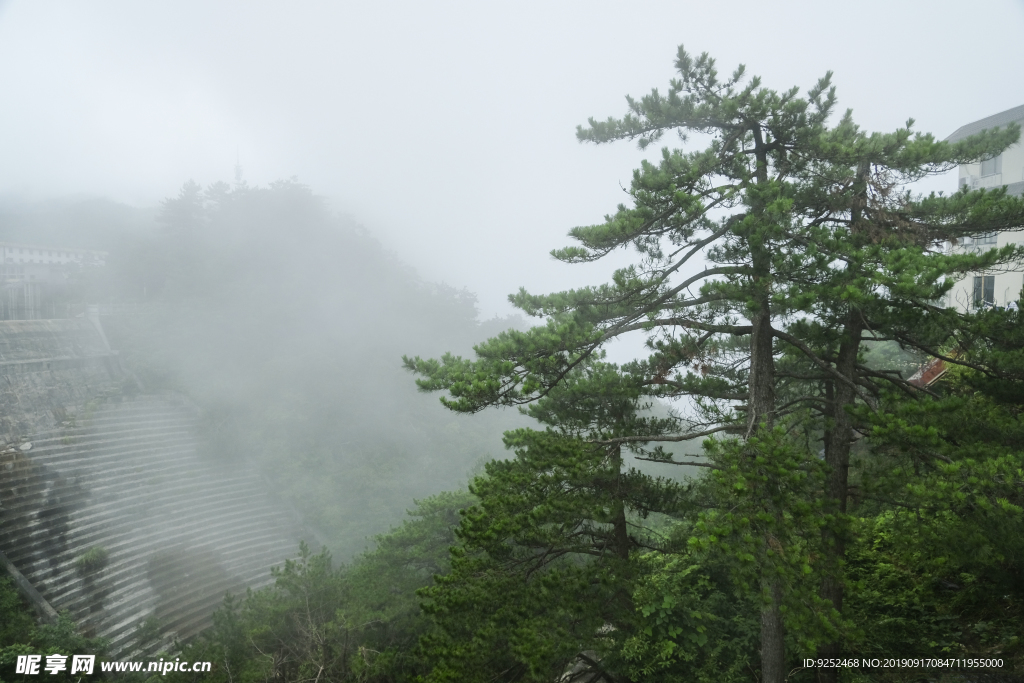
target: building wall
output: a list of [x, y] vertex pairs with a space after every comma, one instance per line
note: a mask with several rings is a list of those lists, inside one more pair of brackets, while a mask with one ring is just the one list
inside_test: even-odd
[[[974, 279], [976, 275], [993, 277], [994, 283], [993, 292], [994, 296], [993, 305], [1002, 307], [1020, 300], [1022, 291], [1024, 287], [1024, 273], [1019, 270], [1009, 272], [987, 272], [983, 274], [971, 274], [957, 283], [947, 296], [947, 306], [954, 306], [961, 310], [966, 311], [975, 310], [974, 293]], [[1023, 236], [1019, 233], [1001, 233], [998, 237], [997, 246], [1001, 247], [1011, 243], [1016, 244], [1021, 243]]]
[[89, 265], [87, 264], [104, 265], [107, 256], [106, 252], [94, 250], [59, 248], [48, 246], [14, 243], [0, 242], [0, 256], [3, 264], [52, 264], [57, 265], [72, 264]]
[[[315, 536], [303, 528], [293, 511], [278, 502], [255, 465], [238, 459], [224, 459], [200, 440], [200, 417], [189, 401], [174, 394], [146, 395], [122, 372], [95, 316], [66, 320], [0, 321], [0, 578], [9, 571], [40, 612], [52, 619], [55, 612], [65, 612], [85, 635], [106, 639], [113, 659], [131, 659], [171, 647], [175, 641], [187, 640], [212, 625], [212, 614], [228, 591], [236, 595], [274, 583], [271, 569], [293, 556], [301, 538], [316, 547]], [[86, 570], [83, 557], [100, 549], [104, 561]]]
[[25, 320], [0, 322], [0, 443], [17, 441], [20, 436], [55, 427], [62, 420], [69, 406], [81, 405], [122, 381], [124, 376], [116, 357], [107, 345], [100, 327], [89, 317], [62, 320]]
[[73, 274], [84, 268], [105, 266], [107, 252], [92, 250], [59, 248], [36, 245], [0, 242], [0, 320], [20, 320], [62, 318], [70, 317], [75, 313], [68, 303], [67, 289]]
[[[983, 163], [965, 164], [959, 167], [958, 187], [983, 188], [989, 189], [1004, 186], [1011, 195], [1024, 195], [1024, 142], [1019, 142], [1003, 152], [998, 160], [998, 172], [982, 175]], [[1020, 299], [1024, 288], [1024, 263], [1015, 267], [984, 273], [973, 273], [958, 281], [947, 296], [946, 305], [966, 311], [975, 309], [975, 277], [990, 277], [994, 280], [992, 305], [1005, 306]], [[955, 141], [989, 127], [1001, 127], [1015, 120], [1024, 129], [1024, 107], [1018, 107], [964, 126], [946, 140]], [[1024, 243], [1024, 231], [1000, 232], [995, 238], [994, 244], [983, 239], [950, 246], [950, 250], [983, 250], [1014, 244]]]
[[1019, 142], [1000, 154], [999, 164], [1001, 167], [1000, 172], [988, 175], [982, 175], [982, 163], [960, 165], [959, 170], [959, 187], [969, 183], [972, 188], [991, 188], [1024, 182], [1024, 146]]

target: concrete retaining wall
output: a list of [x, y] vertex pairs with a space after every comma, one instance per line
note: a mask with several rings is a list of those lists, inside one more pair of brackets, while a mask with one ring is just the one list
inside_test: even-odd
[[117, 391], [126, 378], [120, 369], [117, 354], [109, 349], [96, 319], [84, 318], [56, 320], [0, 321], [0, 442], [10, 444], [19, 443], [26, 435], [54, 428], [67, 419], [80, 406], [98, 397]]
[[221, 462], [198, 446], [197, 410], [175, 394], [143, 395], [123, 371], [94, 320], [0, 321], [0, 433], [7, 444], [0, 444], [0, 560], [44, 620], [53, 618], [54, 610], [67, 612], [85, 633], [108, 639], [111, 655], [120, 658], [169, 646], [173, 640], [190, 638], [207, 626], [226, 591], [239, 592], [271, 582], [270, 568], [295, 553], [304, 534], [293, 512], [275, 500], [258, 473], [241, 462]]

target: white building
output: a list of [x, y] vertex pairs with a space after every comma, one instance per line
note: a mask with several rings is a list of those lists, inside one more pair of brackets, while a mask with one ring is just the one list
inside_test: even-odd
[[48, 247], [39, 245], [0, 242], [0, 319], [7, 320], [69, 317], [72, 313], [70, 302], [73, 276], [86, 268], [106, 265], [107, 252], [92, 250]]
[[101, 251], [81, 249], [58, 248], [27, 244], [0, 242], [0, 280], [7, 281], [16, 280], [46, 282], [61, 282], [69, 267], [104, 265], [108, 254]]
[[[973, 274], [957, 283], [948, 295], [947, 304], [965, 310], [972, 310], [980, 305], [1004, 306], [1019, 299], [1024, 285], [1024, 268], [1018, 268], [1010, 272], [1003, 270], [997, 272]], [[973, 164], [967, 164], [959, 166], [959, 187], [967, 186], [973, 189], [1006, 186], [1009, 194], [1019, 196], [1024, 194], [1024, 142], [1019, 141], [994, 159]], [[954, 142], [987, 129], [1002, 127], [1016, 121], [1024, 130], [1024, 105], [1023, 105], [963, 126], [945, 140]], [[1024, 242], [1024, 232], [1002, 232], [965, 241], [959, 248], [979, 251]]]

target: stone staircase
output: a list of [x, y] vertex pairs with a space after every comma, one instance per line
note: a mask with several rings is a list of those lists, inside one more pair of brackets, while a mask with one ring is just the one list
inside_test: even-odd
[[295, 514], [272, 498], [268, 484], [242, 462], [220, 462], [214, 454], [198, 452], [196, 410], [175, 395], [153, 395], [130, 398], [113, 397], [78, 410], [61, 428], [36, 435], [0, 453], [0, 550], [56, 611], [67, 611], [86, 633], [109, 640], [111, 657], [155, 651], [176, 639], [187, 639], [211, 624], [211, 615], [227, 591], [235, 593], [271, 583], [270, 569], [295, 553], [303, 533]]

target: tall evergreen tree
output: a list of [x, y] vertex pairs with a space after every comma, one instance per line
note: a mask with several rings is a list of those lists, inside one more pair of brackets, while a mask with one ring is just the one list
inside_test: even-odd
[[[634, 138], [643, 149], [670, 130], [711, 135], [711, 144], [702, 151], [663, 150], [660, 164], [644, 163], [631, 184], [632, 207], [621, 206], [604, 224], [574, 229], [570, 234], [581, 244], [554, 252], [553, 256], [572, 264], [600, 259], [618, 247], [632, 246], [639, 254], [639, 264], [617, 271], [611, 284], [545, 296], [518, 293], [511, 301], [528, 314], [548, 317], [548, 324], [522, 333], [508, 332], [477, 347], [476, 362], [447, 355], [439, 361], [406, 358], [407, 367], [427, 377], [419, 382], [423, 390], [447, 389], [452, 398], [441, 399], [451, 408], [472, 413], [489, 405], [517, 405], [541, 398], [610, 340], [635, 331], [647, 335], [652, 354], [633, 368], [646, 395], [667, 398], [693, 396], [711, 401], [707, 423], [681, 423], [672, 432], [636, 437], [634, 441], [679, 441], [728, 430], [751, 438], [773, 427], [776, 406], [772, 317], [786, 313], [771, 306], [778, 269], [787, 268], [787, 254], [776, 248], [792, 217], [791, 182], [807, 162], [804, 153], [822, 133], [835, 97], [826, 75], [801, 99], [796, 88], [781, 93], [762, 87], [759, 77], [746, 80], [743, 66], [720, 82], [714, 61], [706, 53], [695, 59], [680, 47], [676, 62], [679, 74], [664, 97], [656, 89], [640, 100], [628, 99], [630, 111], [623, 119], [591, 120], [588, 129], [578, 129], [579, 140], [601, 143]], [[781, 681], [785, 674], [785, 650], [781, 607], [783, 587], [768, 573], [760, 586], [765, 602], [762, 618], [762, 669], [765, 680]], [[745, 338], [746, 351], [740, 359], [729, 357], [716, 373], [688, 370], [717, 363], [722, 334]], [[711, 266], [689, 276], [687, 269], [700, 254]], [[743, 405], [715, 406], [715, 401], [738, 401]], [[765, 552], [774, 539], [761, 538]]]
[[678, 513], [684, 488], [678, 483], [653, 477], [624, 464], [622, 438], [664, 431], [668, 420], [643, 412], [639, 389], [628, 375], [605, 363], [590, 362], [577, 366], [560, 385], [530, 406], [528, 412], [546, 426], [545, 430], [522, 429], [506, 433], [506, 444], [516, 452], [514, 460], [489, 462], [485, 475], [477, 478], [471, 488], [480, 503], [466, 511], [458, 532], [461, 542], [453, 558], [452, 572], [425, 591], [426, 608], [440, 628], [425, 640], [425, 650], [435, 663], [431, 681], [552, 681], [569, 672], [583, 680], [614, 682], [623, 680], [622, 646], [637, 630], [633, 593], [637, 576], [635, 554], [646, 549], [664, 549], [666, 541], [643, 523], [653, 514]]
[[[808, 167], [809, 177], [798, 205], [802, 210], [794, 240], [820, 256], [779, 292], [791, 301], [804, 301], [803, 317], [775, 335], [808, 365], [784, 372], [794, 404], [807, 406], [820, 416], [824, 459], [828, 466], [824, 495], [839, 523], [825, 526], [825, 576], [821, 594], [839, 612], [842, 608], [842, 565], [847, 539], [842, 520], [847, 508], [851, 445], [859, 435], [850, 409], [859, 403], [875, 405], [883, 391], [894, 388], [914, 394], [922, 391], [898, 372], [877, 371], [864, 364], [862, 356], [864, 342], [896, 339], [923, 347], [936, 344], [964, 322], [959, 313], [936, 304], [951, 287], [955, 276], [1020, 261], [1022, 250], [1010, 247], [981, 254], [949, 253], [948, 247], [966, 237], [1024, 226], [1024, 203], [1000, 192], [960, 192], [950, 196], [913, 197], [904, 187], [912, 181], [997, 154], [1018, 138], [1016, 126], [983, 134], [954, 144], [935, 141], [930, 135], [912, 134], [911, 123], [894, 133], [866, 135], [854, 126], [849, 114], [820, 140], [819, 158]], [[836, 656], [841, 646], [837, 641], [822, 649], [821, 656]], [[824, 677], [835, 680], [833, 670]]]
[[[745, 83], [742, 66], [722, 82], [707, 54], [695, 59], [680, 48], [676, 62], [679, 74], [663, 97], [657, 90], [638, 100], [628, 98], [629, 114], [578, 129], [579, 140], [601, 143], [632, 138], [644, 149], [669, 131], [710, 136], [710, 145], [700, 152], [663, 149], [660, 164], [643, 163], [630, 184], [633, 206], [622, 206], [602, 224], [572, 230], [578, 244], [552, 253], [568, 264], [597, 260], [619, 247], [634, 247], [639, 262], [616, 272], [610, 284], [539, 297], [522, 290], [510, 300], [528, 314], [547, 318], [547, 324], [525, 332], [507, 332], [477, 347], [475, 362], [448, 355], [439, 361], [405, 358], [406, 366], [425, 377], [417, 382], [424, 390], [448, 390], [443, 402], [455, 411], [474, 412], [491, 405], [519, 405], [547, 397], [613, 339], [632, 333], [645, 334], [650, 355], [625, 367], [642, 398], [692, 398], [698, 413], [652, 432], [615, 438], [614, 443], [646, 444], [684, 440], [724, 433], [739, 437], [738, 450], [716, 445], [709, 454], [722, 462], [724, 481], [746, 497], [746, 513], [723, 522], [737, 542], [734, 551], [754, 558], [762, 604], [760, 634], [762, 681], [781, 682], [786, 676], [784, 609], [809, 551], [786, 552], [782, 540], [807, 551], [811, 532], [819, 533], [826, 549], [821, 594], [830, 609], [816, 638], [833, 638], [842, 601], [843, 518], [852, 427], [848, 409], [858, 402], [874, 405], [883, 384], [909, 388], [904, 378], [870, 370], [859, 361], [863, 339], [906, 338], [910, 327], [934, 330], [953, 314], [935, 306], [949, 274], [992, 266], [1016, 257], [1011, 251], [979, 256], [933, 254], [936, 243], [1004, 227], [1023, 216], [1020, 204], [996, 192], [913, 199], [899, 189], [901, 183], [997, 152], [1015, 140], [1016, 130], [989, 133], [953, 146], [911, 134], [909, 126], [888, 136], [867, 136], [857, 129], [848, 113], [833, 130], [825, 126], [836, 98], [827, 75], [801, 99], [796, 89], [781, 93], [764, 88], [757, 77]], [[812, 494], [802, 473], [814, 471], [809, 440], [801, 456], [783, 436], [797, 425], [802, 410], [811, 416], [810, 431], [823, 440], [828, 475], [815, 495], [829, 506], [816, 515], [794, 514]], [[708, 264], [701, 272], [693, 267], [701, 256]], [[671, 460], [657, 450], [654, 459]]]

